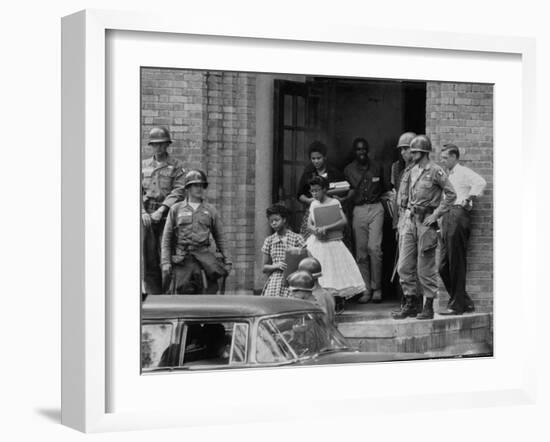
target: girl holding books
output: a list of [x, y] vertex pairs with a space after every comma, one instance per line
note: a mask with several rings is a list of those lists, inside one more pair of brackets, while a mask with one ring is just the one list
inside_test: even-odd
[[364, 292], [366, 289], [364, 281], [354, 258], [342, 241], [343, 231], [347, 224], [347, 220], [339, 201], [327, 195], [329, 184], [325, 178], [317, 176], [309, 180], [310, 191], [314, 199], [310, 206], [310, 212], [308, 220], [308, 229], [311, 234], [305, 243], [310, 254], [320, 262], [323, 272], [319, 280], [321, 287], [335, 290], [335, 295], [342, 300]]
[[276, 204], [267, 209], [266, 213], [270, 226], [275, 233], [266, 238], [262, 247], [263, 257], [263, 272], [269, 275], [262, 291], [262, 296], [288, 296], [288, 287], [285, 283], [283, 277], [286, 266], [285, 260], [287, 250], [305, 248], [305, 243], [302, 237], [288, 228], [287, 221], [289, 217], [289, 211], [284, 205]]

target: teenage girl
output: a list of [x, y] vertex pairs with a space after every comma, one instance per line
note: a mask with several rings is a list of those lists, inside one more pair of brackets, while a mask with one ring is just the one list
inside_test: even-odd
[[[340, 238], [344, 235], [330, 235], [332, 237], [336, 236], [336, 239], [331, 239], [326, 235], [332, 231], [343, 231], [347, 224], [347, 220], [339, 201], [327, 195], [329, 183], [324, 177], [316, 176], [309, 181], [311, 195], [314, 199], [310, 206], [310, 213], [308, 221], [308, 228], [311, 234], [306, 241], [306, 245], [311, 255], [319, 261], [323, 270], [322, 275], [318, 280], [321, 287], [335, 290], [335, 295], [340, 298], [346, 299], [365, 291], [365, 284], [355, 260]], [[318, 226], [318, 222], [315, 218], [315, 209], [319, 207], [332, 206], [336, 206], [340, 213], [340, 219], [332, 224], [324, 226]]]
[[283, 280], [283, 273], [286, 268], [285, 258], [287, 250], [291, 248], [301, 248], [305, 247], [305, 243], [302, 237], [288, 228], [287, 223], [289, 212], [285, 206], [279, 204], [275, 204], [267, 209], [266, 213], [270, 226], [274, 233], [265, 239], [262, 249], [263, 255], [263, 272], [269, 275], [262, 292], [262, 296], [288, 296], [288, 288]]

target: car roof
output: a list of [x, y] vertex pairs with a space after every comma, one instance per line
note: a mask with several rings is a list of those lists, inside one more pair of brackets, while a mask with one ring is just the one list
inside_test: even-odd
[[142, 305], [142, 319], [164, 319], [177, 317], [188, 318], [218, 318], [237, 317], [246, 318], [287, 313], [310, 311], [322, 311], [317, 305], [307, 301], [281, 297], [269, 297], [249, 295], [148, 295]]

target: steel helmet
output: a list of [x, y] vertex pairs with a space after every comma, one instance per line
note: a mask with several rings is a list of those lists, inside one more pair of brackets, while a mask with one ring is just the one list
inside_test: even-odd
[[416, 137], [416, 133], [412, 132], [406, 132], [402, 134], [401, 135], [398, 140], [397, 147], [396, 145], [397, 148], [410, 147], [411, 141]]
[[316, 279], [322, 276], [322, 269], [319, 261], [312, 257], [307, 257], [300, 261], [298, 266], [298, 270], [303, 270], [309, 272], [314, 279]]
[[290, 290], [297, 290], [312, 291], [314, 284], [314, 280], [311, 274], [304, 270], [299, 270], [288, 276], [287, 280]]
[[194, 169], [186, 173], [186, 174], [184, 178], [184, 188], [187, 188], [189, 185], [194, 184], [202, 184], [205, 188], [209, 185], [208, 184], [206, 175], [202, 170]]
[[168, 129], [164, 127], [155, 127], [150, 130], [149, 136], [149, 145], [159, 143], [172, 143], [172, 141]]
[[410, 144], [411, 148], [411, 152], [432, 152], [432, 145], [430, 140], [428, 136], [424, 135], [416, 135], [418, 136], [414, 137]]

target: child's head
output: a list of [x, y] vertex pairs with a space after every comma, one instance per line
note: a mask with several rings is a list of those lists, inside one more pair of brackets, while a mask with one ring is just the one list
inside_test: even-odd
[[274, 204], [266, 210], [266, 215], [271, 228], [276, 232], [280, 232], [286, 228], [289, 215], [289, 211], [284, 205], [278, 204]]
[[315, 176], [309, 180], [310, 192], [313, 198], [319, 201], [323, 200], [329, 187], [329, 181], [323, 177], [319, 176]]
[[312, 257], [307, 257], [300, 261], [298, 266], [298, 270], [306, 271], [310, 273], [314, 280], [316, 280], [322, 276], [322, 270], [320, 262], [316, 258]]

